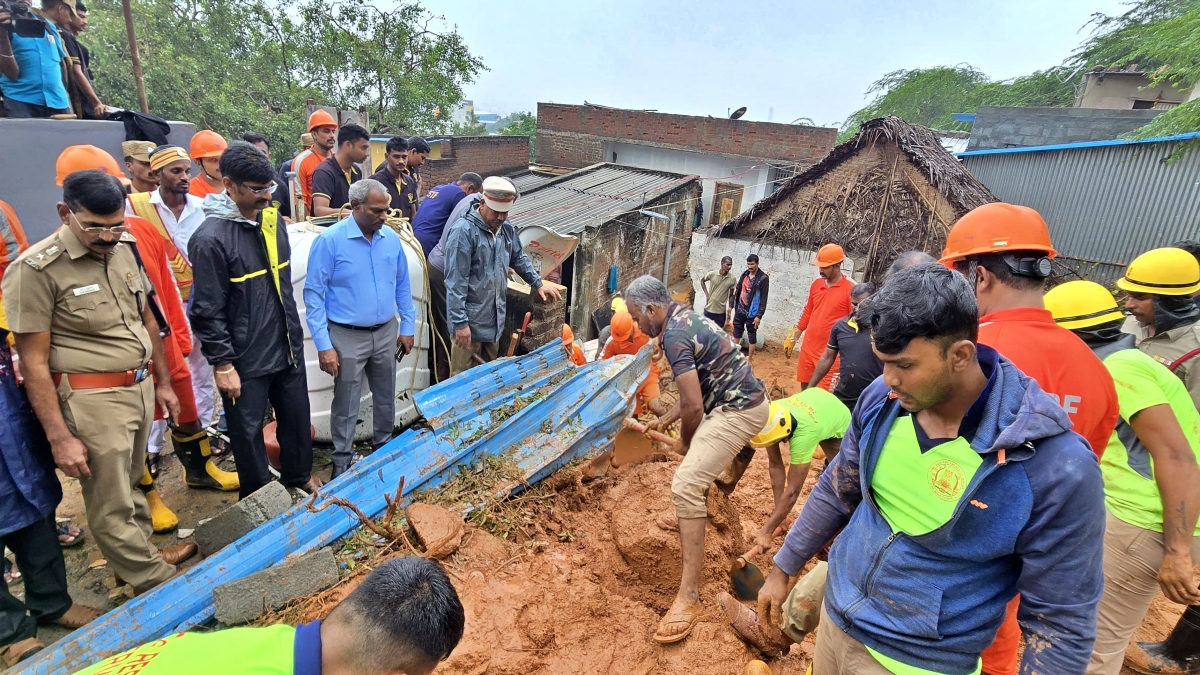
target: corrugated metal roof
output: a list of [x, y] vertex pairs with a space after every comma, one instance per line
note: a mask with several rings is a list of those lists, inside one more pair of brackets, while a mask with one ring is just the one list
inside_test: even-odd
[[697, 177], [679, 174], [641, 169], [611, 164], [598, 164], [554, 179], [520, 197], [510, 213], [510, 221], [518, 228], [534, 225], [540, 225], [564, 235], [576, 234], [589, 225], [597, 225], [618, 214], [636, 210], [646, 202]]
[[522, 195], [523, 195], [544, 184], [558, 177], [558, 175], [547, 173], [541, 173], [530, 171], [524, 171], [508, 177]]
[[[1028, 152], [1037, 148], [963, 153], [960, 157], [968, 170], [1000, 200], [1036, 208], [1048, 223], [1056, 250], [1096, 281], [1107, 282], [1119, 276], [1123, 267], [1141, 252], [1200, 235], [1200, 153], [1192, 149], [1170, 165], [1164, 161], [1179, 145], [1164, 139], [1153, 143], [1107, 142], [1075, 144], [1056, 152]], [[1181, 138], [1197, 137], [1191, 133]]]
[[962, 158], [974, 156], [1055, 151], [1062, 150], [1074, 150], [1088, 148], [1163, 143], [1200, 138], [1200, 132], [1190, 132], [1184, 134], [1144, 139], [1118, 139], [1061, 144], [1007, 148], [977, 150], [959, 153], [955, 156]]

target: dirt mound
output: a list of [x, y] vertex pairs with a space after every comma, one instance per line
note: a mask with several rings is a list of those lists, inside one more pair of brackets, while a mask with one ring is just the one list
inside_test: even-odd
[[464, 531], [464, 525], [461, 517], [440, 506], [423, 503], [415, 503], [408, 506], [406, 510], [407, 519], [425, 549], [428, 557], [439, 559], [445, 558], [458, 550]]
[[[663, 613], [674, 599], [682, 571], [679, 536], [677, 531], [663, 529], [656, 522], [661, 516], [674, 514], [670, 486], [677, 463], [639, 464], [623, 474], [618, 482], [608, 493], [606, 501], [611, 502], [610, 534], [617, 549], [638, 583], [631, 590], [639, 594], [642, 602]], [[705, 540], [705, 562], [702, 583], [706, 586], [728, 584], [728, 571], [731, 560], [745, 550], [741, 523], [738, 515], [726, 497], [718, 490], [709, 490], [708, 508], [709, 520]]]

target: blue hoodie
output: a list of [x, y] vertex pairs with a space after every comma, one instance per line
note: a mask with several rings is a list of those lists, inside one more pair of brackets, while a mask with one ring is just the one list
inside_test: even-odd
[[[1095, 640], [1097, 606], [1103, 587], [1104, 491], [1098, 464], [1085, 439], [1073, 432], [1067, 415], [1038, 385], [990, 347], [978, 345], [980, 366], [991, 382], [981, 420], [971, 445], [984, 459], [948, 523], [922, 536], [893, 533], [870, 494], [871, 476], [886, 437], [902, 408], [879, 377], [863, 392], [837, 457], [822, 475], [774, 561], [785, 573], [794, 574], [827, 542], [837, 536], [830, 554], [825, 606], [831, 620], [866, 646], [904, 663], [942, 673], [970, 673], [977, 667], [980, 654], [991, 644], [1004, 617], [1006, 603], [1018, 592], [1022, 596], [1018, 617], [1028, 645], [1022, 659], [1021, 674], [1083, 675]], [[999, 463], [999, 449], [1006, 449], [1006, 462]]]

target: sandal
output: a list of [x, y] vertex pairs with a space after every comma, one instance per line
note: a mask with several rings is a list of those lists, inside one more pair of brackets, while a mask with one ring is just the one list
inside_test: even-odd
[[45, 648], [45, 644], [35, 637], [31, 637], [6, 645], [0, 647], [0, 653], [3, 657], [4, 662], [7, 668], [11, 668], [39, 652]]
[[717, 597], [717, 602], [723, 614], [727, 617], [734, 632], [745, 642], [758, 649], [764, 656], [771, 658], [784, 655], [789, 651], [793, 641], [779, 631], [779, 638], [770, 637], [760, 624], [757, 612], [739, 602], [728, 593], [722, 592]]
[[156, 480], [159, 476], [160, 470], [160, 457], [159, 453], [147, 453], [146, 460], [147, 468], [152, 478]]
[[56, 625], [74, 630], [85, 626], [103, 614], [99, 610], [83, 605], [72, 603], [71, 607], [61, 616], [52, 622]]
[[3, 578], [6, 585], [21, 581], [23, 577], [16, 565], [5, 557], [3, 567]]
[[[658, 627], [653, 637], [654, 641], [660, 644], [672, 644], [683, 640], [689, 636], [695, 627], [704, 617], [703, 610], [698, 602], [687, 611], [681, 612], [668, 612], [659, 623]], [[681, 632], [665, 632], [664, 629], [670, 626], [678, 626], [683, 624], [684, 628]]]
[[80, 544], [84, 541], [85, 533], [83, 529], [74, 524], [74, 522], [69, 519], [65, 522], [57, 525], [57, 535], [61, 548], [69, 548]]

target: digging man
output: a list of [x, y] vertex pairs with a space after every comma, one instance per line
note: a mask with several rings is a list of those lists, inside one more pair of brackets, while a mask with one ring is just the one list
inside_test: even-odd
[[704, 543], [707, 518], [706, 494], [712, 483], [753, 436], [760, 432], [768, 420], [769, 404], [764, 385], [754, 376], [750, 364], [731, 337], [718, 327], [681, 303], [673, 302], [664, 283], [648, 274], [632, 281], [625, 294], [626, 307], [642, 331], [653, 338], [658, 338], [674, 374], [680, 397], [682, 453], [686, 456], [676, 472], [672, 486], [674, 513], [660, 517], [657, 524], [664, 529], [679, 529], [683, 571], [677, 597], [658, 627], [653, 639], [662, 645], [684, 640], [704, 615], [699, 600], [699, 582], [704, 560]]

